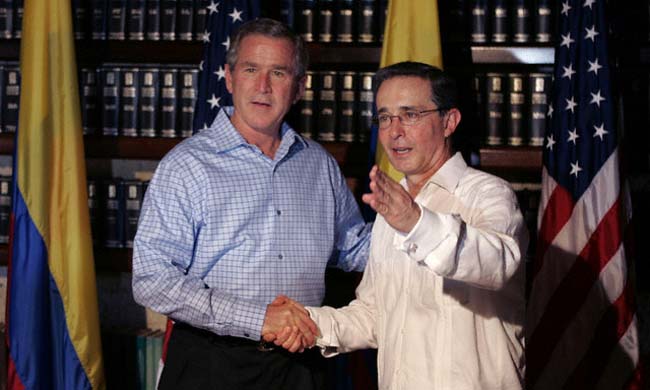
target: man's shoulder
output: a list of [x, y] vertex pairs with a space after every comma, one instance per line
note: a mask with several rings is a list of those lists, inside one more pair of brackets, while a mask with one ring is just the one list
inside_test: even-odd
[[460, 180], [459, 185], [464, 188], [474, 193], [479, 193], [491, 190], [498, 190], [508, 192], [512, 192], [512, 187], [509, 182], [493, 174], [468, 166]]

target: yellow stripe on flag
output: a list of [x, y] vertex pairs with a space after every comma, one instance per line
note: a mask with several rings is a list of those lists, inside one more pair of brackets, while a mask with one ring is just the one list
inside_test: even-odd
[[45, 242], [47, 250], [50, 271], [60, 292], [65, 311], [67, 328], [74, 347], [93, 389], [105, 388], [100, 339], [96, 285], [87, 202], [87, 188], [82, 131], [71, 15], [71, 4], [69, 0], [26, 0], [24, 6], [24, 18], [21, 54], [22, 87], [20, 103], [18, 142], [17, 179], [32, 219]]
[[[381, 67], [404, 61], [415, 61], [425, 63], [442, 68], [442, 59], [437, 0], [390, 0], [385, 29], [381, 60]], [[389, 162], [384, 150], [378, 142], [375, 160], [380, 169], [397, 181], [404, 176], [396, 170]]]

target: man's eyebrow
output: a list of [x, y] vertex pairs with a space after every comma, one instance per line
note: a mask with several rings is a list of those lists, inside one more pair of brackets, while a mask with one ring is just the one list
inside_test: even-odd
[[[418, 110], [417, 109], [415, 106], [400, 106], [398, 110], [399, 110], [400, 112]], [[389, 112], [389, 111], [386, 107], [382, 107], [378, 109], [378, 113], [382, 113]]]

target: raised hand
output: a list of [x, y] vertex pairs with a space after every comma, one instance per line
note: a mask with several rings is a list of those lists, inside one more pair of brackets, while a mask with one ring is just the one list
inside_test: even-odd
[[306, 348], [313, 346], [315, 342], [315, 338], [318, 333], [318, 328], [309, 316], [308, 312], [303, 306], [287, 297], [280, 294], [272, 303], [268, 305], [262, 331], [262, 336], [265, 341], [271, 342], [286, 349], [291, 352], [302, 351]]
[[371, 193], [365, 194], [362, 197], [363, 202], [367, 204], [385, 219], [388, 224], [400, 232], [407, 233], [415, 226], [420, 217], [421, 210], [407, 191], [398, 183], [393, 180], [384, 173], [375, 165], [370, 172], [370, 186]]

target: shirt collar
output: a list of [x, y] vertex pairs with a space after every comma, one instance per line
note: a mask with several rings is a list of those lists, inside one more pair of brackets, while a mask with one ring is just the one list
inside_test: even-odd
[[[234, 149], [241, 146], [248, 146], [247, 142], [232, 124], [230, 118], [235, 108], [231, 106], [221, 108], [211, 125], [207, 130], [211, 138], [215, 139], [217, 152], [222, 152]], [[278, 150], [283, 149], [283, 145], [287, 144], [287, 149], [291, 147], [294, 143], [299, 142], [305, 147], [308, 146], [307, 142], [301, 137], [285, 122], [283, 122], [280, 131], [282, 141]]]
[[459, 182], [464, 172], [467, 168], [467, 165], [460, 152], [456, 152], [454, 156], [447, 160], [437, 172], [429, 178], [428, 183], [432, 183], [447, 190], [448, 192], [453, 193]]

